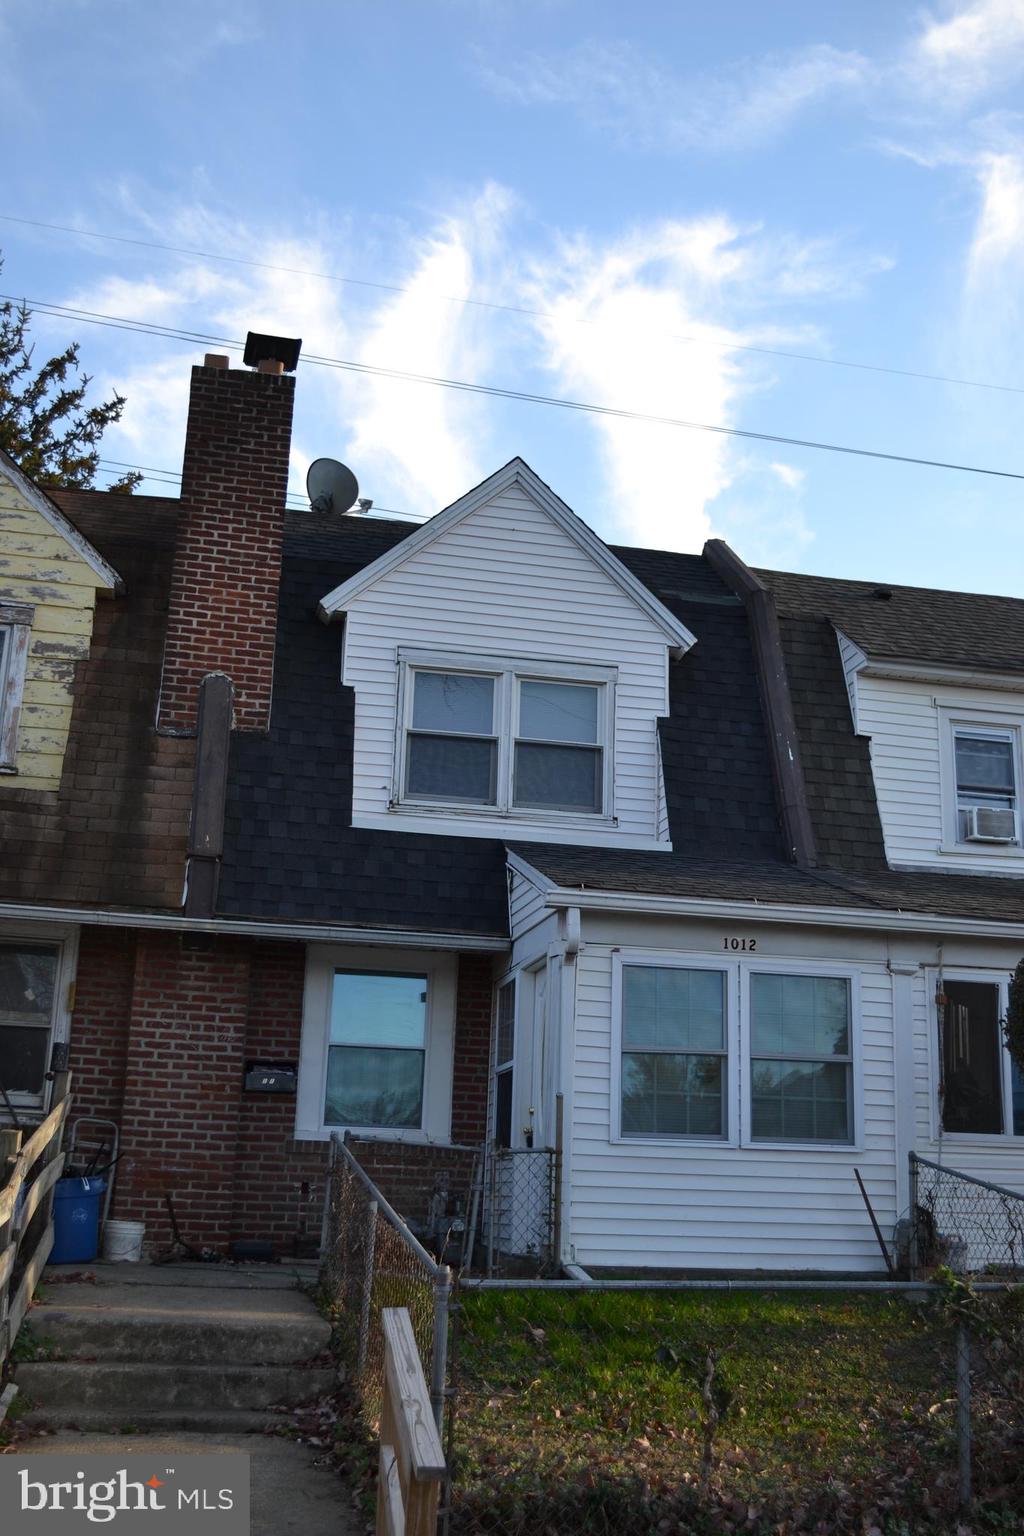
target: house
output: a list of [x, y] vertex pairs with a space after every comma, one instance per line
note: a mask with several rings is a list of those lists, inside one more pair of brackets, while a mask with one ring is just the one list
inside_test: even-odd
[[1009, 975], [1024, 949], [1024, 601], [755, 571], [717, 540], [698, 555], [608, 547], [519, 459], [421, 526], [359, 515], [284, 509], [295, 377], [283, 370], [281, 343], [260, 337], [251, 371], [212, 355], [193, 372], [180, 501], [94, 492], [44, 493], [0, 461], [0, 1077], [17, 1114], [44, 1111], [50, 1061], [70, 1057], [78, 1112], [116, 1122], [121, 1142], [114, 1214], [145, 1220], [151, 1245], [166, 1241], [168, 1193], [187, 1238], [220, 1249], [236, 1238], [270, 1239], [285, 1254], [316, 1248], [331, 1130], [347, 1129], [380, 1185], [411, 1213], [444, 1178], [464, 1183], [473, 1146], [548, 1147], [563, 1126], [561, 1260], [586, 1266], [872, 1273], [882, 1263], [854, 1169], [886, 1234], [908, 1210], [911, 1150], [1024, 1192], [1024, 1091], [1000, 1035]]

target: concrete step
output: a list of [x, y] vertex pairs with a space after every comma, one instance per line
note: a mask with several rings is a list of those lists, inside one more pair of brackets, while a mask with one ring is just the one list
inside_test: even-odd
[[[289, 1415], [267, 1411], [234, 1409], [208, 1410], [181, 1408], [176, 1410], [144, 1411], [118, 1417], [105, 1410], [82, 1408], [57, 1414], [41, 1408], [34, 1408], [19, 1415], [18, 1423], [30, 1429], [71, 1429], [109, 1437], [113, 1435], [137, 1436], [184, 1432], [200, 1435], [242, 1434], [265, 1435], [267, 1431], [289, 1424]], [[31, 1449], [58, 1450], [57, 1446], [38, 1441]], [[135, 1446], [124, 1445], [125, 1450]]]
[[33, 1309], [25, 1326], [40, 1355], [46, 1359], [116, 1362], [203, 1364], [215, 1359], [237, 1365], [298, 1365], [315, 1358], [327, 1348], [331, 1328], [299, 1291], [241, 1292], [225, 1289], [141, 1289], [130, 1286], [71, 1285], [51, 1291], [52, 1299]]
[[112, 1426], [134, 1423], [144, 1414], [270, 1410], [274, 1405], [298, 1405], [333, 1390], [338, 1376], [334, 1367], [299, 1367], [288, 1365], [187, 1364], [161, 1367], [147, 1363], [121, 1362], [112, 1364], [54, 1360], [19, 1362], [15, 1376], [19, 1390], [55, 1425], [82, 1424], [82, 1412], [93, 1410]]

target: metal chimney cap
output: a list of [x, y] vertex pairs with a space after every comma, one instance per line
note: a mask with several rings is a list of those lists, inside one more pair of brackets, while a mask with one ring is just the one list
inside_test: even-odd
[[293, 372], [297, 365], [302, 343], [301, 339], [290, 339], [256, 333], [249, 331], [247, 336], [243, 359], [245, 366], [256, 367], [262, 362], [269, 360], [280, 362], [283, 366], [285, 372]]

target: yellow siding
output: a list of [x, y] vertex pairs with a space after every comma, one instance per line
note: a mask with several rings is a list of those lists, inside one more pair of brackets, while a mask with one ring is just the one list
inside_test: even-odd
[[0, 795], [12, 789], [58, 790], [71, 720], [75, 661], [89, 654], [97, 579], [91, 568], [12, 484], [0, 476], [0, 602], [32, 605], [35, 609], [28, 652], [15, 773], [0, 775]]

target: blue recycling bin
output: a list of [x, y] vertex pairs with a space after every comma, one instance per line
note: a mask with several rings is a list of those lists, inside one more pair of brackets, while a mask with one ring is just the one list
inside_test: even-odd
[[106, 1187], [106, 1179], [97, 1177], [66, 1177], [58, 1180], [55, 1186], [54, 1215], [54, 1242], [49, 1257], [49, 1264], [94, 1261], [98, 1253], [100, 1210]]

